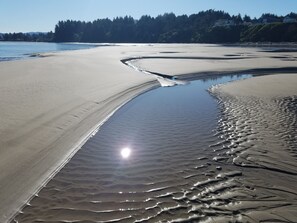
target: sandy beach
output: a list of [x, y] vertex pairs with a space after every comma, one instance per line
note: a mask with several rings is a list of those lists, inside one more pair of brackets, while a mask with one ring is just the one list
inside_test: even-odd
[[[222, 106], [230, 109], [225, 111], [226, 119], [221, 125], [229, 125], [234, 120], [233, 126], [240, 126], [232, 130], [238, 135], [248, 135], [263, 139], [260, 143], [270, 142], [269, 145], [274, 145], [273, 149], [253, 147], [247, 149], [229, 150], [234, 153], [233, 164], [240, 166], [263, 167], [268, 170], [275, 170], [279, 173], [289, 174], [291, 178], [290, 186], [286, 186], [287, 181], [281, 177], [274, 188], [282, 188], [294, 195], [289, 209], [284, 209], [285, 205], [275, 209], [280, 213], [287, 214], [289, 220], [294, 220], [296, 204], [296, 155], [296, 136], [290, 135], [296, 128], [296, 120], [290, 120], [291, 104], [296, 104], [297, 86], [296, 64], [297, 52], [273, 52], [254, 47], [177, 44], [131, 45], [107, 46], [84, 50], [44, 54], [44, 57], [27, 60], [4, 62], [0, 63], [0, 186], [0, 222], [6, 222], [38, 192], [46, 182], [54, 176], [81, 147], [86, 141], [107, 119], [119, 107], [138, 95], [158, 86], [159, 82], [156, 77], [144, 74], [123, 64], [121, 60], [130, 59], [132, 65], [147, 71], [176, 76], [182, 79], [188, 79], [211, 75], [217, 75], [231, 73], [276, 74], [237, 82], [213, 88], [212, 93], [221, 100]], [[245, 132], [245, 125], [254, 127], [251, 134]], [[244, 105], [250, 107], [246, 114], [242, 114]], [[279, 150], [280, 146], [286, 148], [286, 152]], [[278, 144], [283, 143], [284, 137], [288, 145]], [[251, 120], [241, 119], [252, 116]]]
[[118, 107], [132, 98], [156, 85], [154, 79], [141, 75], [127, 67], [120, 62], [122, 51], [112, 47], [107, 51], [99, 49], [84, 51], [58, 53], [53, 56], [20, 61], [4, 62], [0, 64], [1, 70], [1, 125], [0, 129], [1, 155], [0, 167], [1, 171], [0, 180], [1, 190], [0, 195], [1, 199], [0, 203], [1, 222], [5, 221], [33, 195], [57, 170], [83, 143], [88, 136]]

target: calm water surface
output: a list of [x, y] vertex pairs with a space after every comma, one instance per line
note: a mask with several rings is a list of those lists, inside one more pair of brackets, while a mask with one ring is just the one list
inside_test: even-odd
[[[37, 221], [66, 222], [130, 222], [185, 221], [190, 219], [205, 220], [213, 216], [221, 216], [223, 211], [218, 211], [212, 203], [229, 202], [228, 198], [218, 197], [217, 191], [222, 191], [237, 186], [232, 180], [237, 176], [241, 175], [241, 171], [234, 171], [234, 165], [220, 166], [220, 160], [229, 158], [219, 156], [219, 150], [224, 148], [216, 131], [220, 114], [220, 110], [217, 101], [206, 91], [211, 85], [244, 78], [251, 77], [249, 74], [240, 76], [228, 76], [211, 79], [193, 81], [190, 85], [155, 89], [136, 98], [118, 110], [100, 130], [95, 136], [91, 138], [63, 169], [58, 173], [22, 211], [16, 218], [16, 222], [33, 222]], [[232, 216], [232, 210], [224, 213]]]
[[21, 59], [28, 58], [30, 55], [38, 53], [52, 52], [59, 51], [72, 50], [85, 49], [90, 48], [95, 46], [91, 44], [86, 44], [64, 43], [56, 43], [34, 42], [1, 42], [0, 40], [0, 61], [4, 61]]

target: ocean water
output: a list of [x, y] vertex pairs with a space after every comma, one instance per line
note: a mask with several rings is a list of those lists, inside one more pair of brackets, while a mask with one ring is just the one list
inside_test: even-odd
[[57, 43], [35, 42], [1, 42], [0, 40], [0, 62], [3, 61], [16, 60], [21, 59], [28, 58], [32, 55], [39, 53], [52, 52], [58, 51], [73, 50], [85, 49], [94, 47], [95, 45], [90, 44], [86, 44], [64, 43]]

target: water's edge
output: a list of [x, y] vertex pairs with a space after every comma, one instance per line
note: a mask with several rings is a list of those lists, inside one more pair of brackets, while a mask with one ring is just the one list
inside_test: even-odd
[[[240, 173], [229, 173], [228, 177], [229, 175], [232, 176], [234, 176], [232, 175], [236, 176]], [[205, 159], [200, 159], [204, 162], [203, 160]], [[131, 104], [132, 99], [130, 102]], [[139, 97], [140, 96], [136, 97], [139, 98]], [[101, 126], [104, 127], [104, 126], [105, 125]], [[93, 138], [89, 139], [92, 140], [92, 139]], [[227, 176], [226, 180], [228, 178]], [[151, 91], [150, 90], [150, 92], [151, 92]], [[128, 102], [128, 104], [129, 104], [129, 103]], [[127, 104], [126, 103], [126, 105], [127, 105]], [[97, 130], [98, 130], [98, 129], [97, 128]], [[40, 196], [40, 195], [39, 194], [39, 196]]]

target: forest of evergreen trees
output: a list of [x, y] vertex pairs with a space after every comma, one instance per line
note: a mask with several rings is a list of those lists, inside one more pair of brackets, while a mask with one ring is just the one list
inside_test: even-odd
[[20, 41], [37, 42], [52, 42], [54, 39], [54, 33], [52, 32], [45, 33], [39, 32], [35, 32], [37, 33], [10, 33], [0, 34], [0, 40], [5, 41]]
[[177, 16], [172, 13], [168, 13], [154, 17], [146, 15], [137, 20], [129, 16], [110, 19], [99, 19], [92, 22], [86, 22], [69, 20], [65, 21], [59, 21], [55, 28], [54, 33], [46, 33], [34, 36], [20, 33], [6, 34], [2, 35], [2, 40], [10, 41], [13, 40], [36, 41], [70, 42], [115, 43], [223, 43], [246, 42], [297, 42], [297, 13], [291, 13], [285, 17], [291, 19], [289, 22], [284, 22], [284, 16], [278, 16], [267, 13], [258, 18], [251, 19], [248, 15], [242, 16], [240, 15], [232, 16], [222, 11], [208, 10], [187, 16], [188, 15]]

